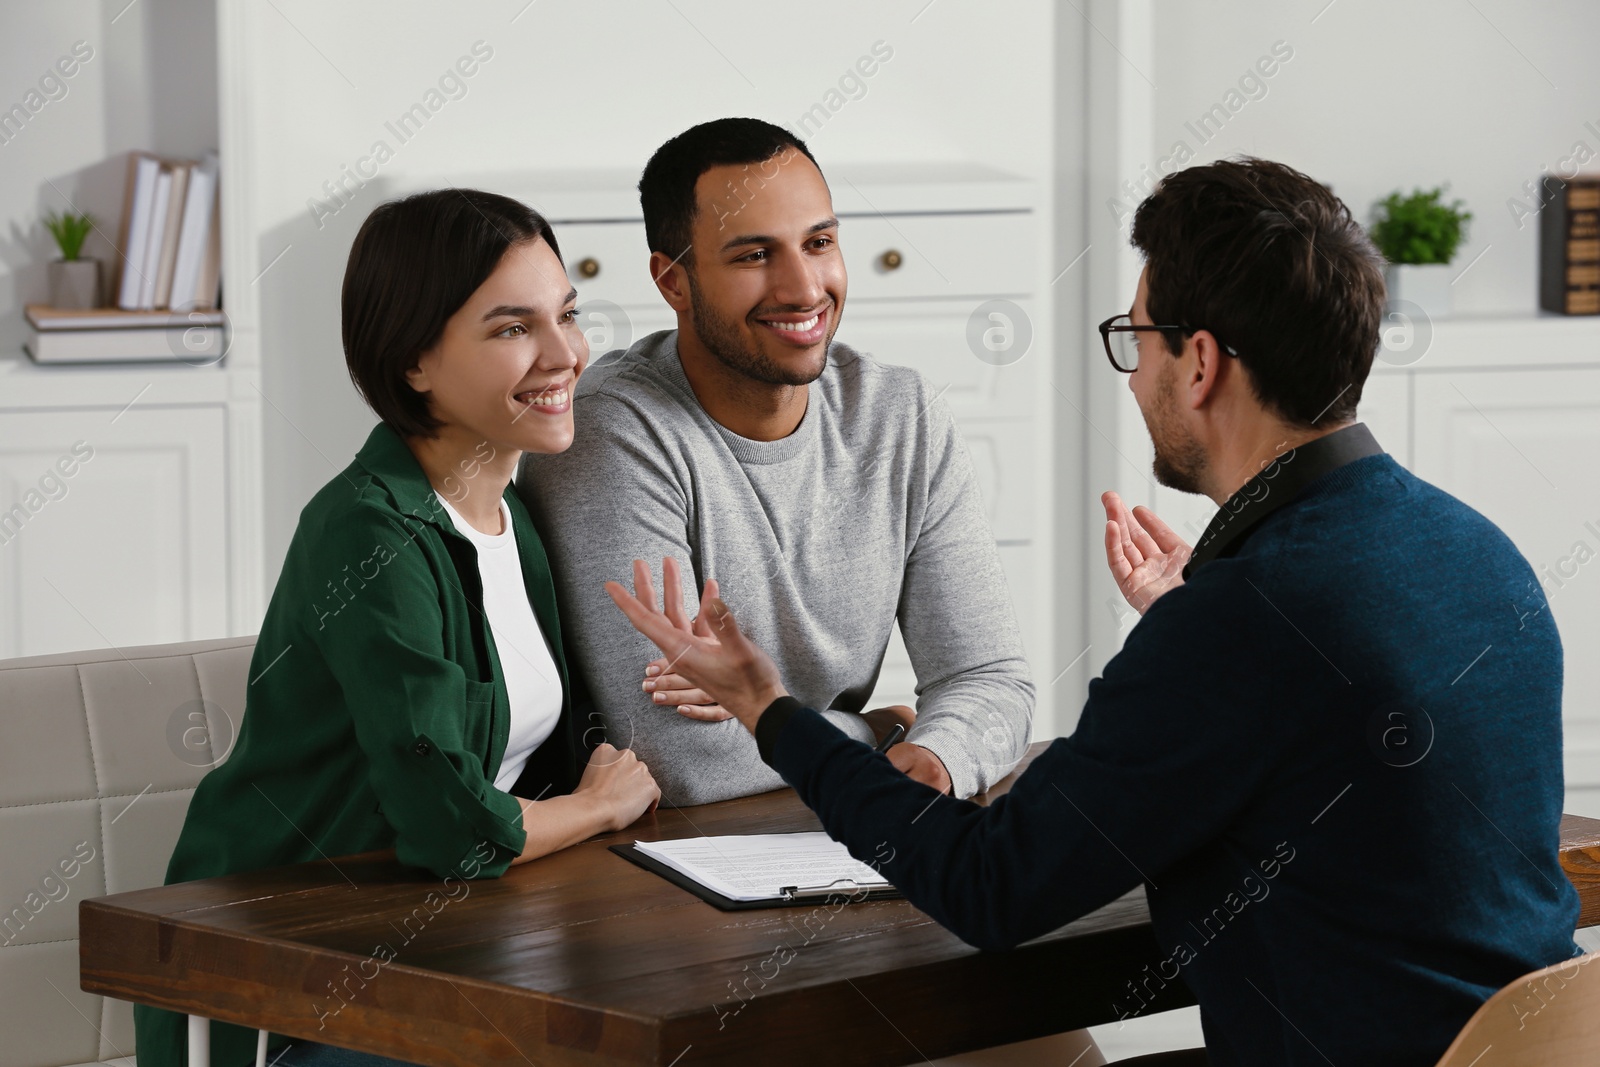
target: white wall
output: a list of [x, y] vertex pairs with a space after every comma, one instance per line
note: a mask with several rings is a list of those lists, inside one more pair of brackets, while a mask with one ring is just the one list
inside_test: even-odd
[[[355, 451], [374, 421], [349, 386], [339, 345], [338, 288], [353, 231], [389, 188], [448, 183], [478, 174], [586, 167], [637, 171], [660, 142], [699, 121], [744, 113], [790, 126], [881, 40], [894, 56], [808, 141], [823, 165], [916, 160], [975, 161], [1043, 180], [1050, 171], [1051, 6], [1043, 0], [1004, 0], [982, 6], [908, 0], [871, 5], [829, 0], [799, 9], [758, 7], [732, 0], [676, 0], [675, 6], [607, 0], [579, 5], [506, 1], [472, 10], [419, 2], [328, 5], [311, 0], [280, 0], [238, 10], [251, 44], [237, 77], [258, 155], [251, 159], [250, 262], [267, 271], [256, 284], [260, 321], [234, 324], [259, 335], [266, 456], [267, 586], [270, 590], [301, 506]], [[412, 139], [402, 145], [386, 126], [437, 84], [442, 73], [478, 43], [493, 53]], [[380, 139], [396, 151], [377, 179], [331, 215], [325, 183], [356, 167]]]
[[[6, 125], [0, 145], [0, 354], [17, 356], [25, 331], [23, 304], [48, 300], [47, 263], [59, 254], [41, 219], [46, 211], [71, 211], [74, 205], [96, 217], [104, 234], [92, 234], [83, 253], [110, 263], [122, 206], [125, 155], [131, 149], [144, 149], [179, 158], [194, 158], [217, 143], [215, 13], [210, 4], [147, 0], [129, 6], [127, 0], [53, 0], [48, 4], [7, 4], [0, 11], [0, 111], [17, 105], [38, 107], [23, 123]], [[72, 56], [75, 44], [88, 59], [58, 83], [39, 84], [62, 57]]]
[[[1394, 190], [1447, 184], [1475, 215], [1456, 262], [1461, 268], [1483, 254], [1454, 287], [1455, 307], [1467, 313], [1532, 312], [1537, 305], [1537, 219], [1523, 214], [1520, 226], [1507, 201], [1527, 199], [1522, 185], [1571, 157], [1578, 141], [1600, 154], [1600, 69], [1594, 47], [1600, 40], [1600, 7], [1589, 0], [1552, 0], [1534, 5], [1504, 0], [1335, 0], [1154, 0], [1154, 109], [1150, 163], [1157, 164], [1184, 140], [1202, 163], [1241, 152], [1281, 160], [1332, 186], [1365, 224], [1374, 202]], [[1278, 40], [1294, 53], [1224, 125], [1220, 133], [1204, 145], [1187, 126], [1218, 102]]]

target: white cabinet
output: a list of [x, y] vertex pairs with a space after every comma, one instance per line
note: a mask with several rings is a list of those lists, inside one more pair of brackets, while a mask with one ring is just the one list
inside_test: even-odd
[[1369, 428], [1380, 446], [1402, 465], [1410, 468], [1412, 463], [1411, 426], [1412, 394], [1412, 376], [1407, 373], [1374, 369], [1367, 379], [1357, 409], [1357, 418]]
[[227, 632], [228, 571], [225, 408], [220, 405], [165, 407], [138, 405], [130, 407], [0, 412], [0, 544], [0, 658], [73, 650], [214, 637]]
[[[964, 422], [969, 417], [1029, 417], [1037, 385], [1034, 363], [1026, 356], [1011, 364], [977, 358], [968, 339], [969, 324], [975, 312], [990, 298], [982, 294], [917, 301], [873, 301], [855, 298], [855, 273], [851, 274], [851, 290], [836, 339], [883, 362], [913, 367], [923, 374], [955, 415]], [[983, 332], [995, 331], [990, 343], [1003, 344], [1008, 330], [1012, 344], [1019, 341], [1019, 323], [1003, 321], [1016, 315], [1012, 312], [993, 324], [981, 313], [980, 348]], [[1031, 302], [1024, 298], [1007, 302], [1031, 319]]]
[[552, 224], [570, 279], [578, 291], [579, 324], [589, 342], [592, 360], [612, 350], [625, 348], [649, 333], [676, 327], [675, 313], [666, 305], [652, 281], [648, 267], [649, 253], [642, 220], [604, 222], [551, 218]]

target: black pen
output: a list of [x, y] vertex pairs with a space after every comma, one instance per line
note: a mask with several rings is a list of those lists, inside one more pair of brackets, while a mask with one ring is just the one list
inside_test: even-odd
[[874, 752], [884, 753], [894, 744], [899, 742], [906, 732], [905, 727], [899, 724], [894, 724], [876, 747]]

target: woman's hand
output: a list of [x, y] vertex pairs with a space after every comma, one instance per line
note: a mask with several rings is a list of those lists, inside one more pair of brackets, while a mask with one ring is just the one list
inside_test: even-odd
[[668, 670], [690, 683], [753, 732], [761, 713], [777, 698], [788, 694], [771, 659], [741, 632], [732, 613], [717, 593], [715, 583], [708, 580], [696, 618], [690, 624], [683, 613], [677, 560], [668, 557], [663, 564], [665, 611], [658, 609], [649, 569], [641, 560], [634, 560], [634, 594], [615, 581], [604, 584], [608, 593], [638, 631], [654, 643], [666, 659]]
[[659, 787], [643, 761], [630, 749], [618, 749], [607, 743], [601, 743], [591, 754], [574, 794], [585, 798], [596, 804], [602, 812], [603, 826], [606, 831], [619, 830], [631, 824], [644, 814], [655, 809], [661, 794]]
[[1106, 513], [1105, 544], [1109, 568], [1124, 598], [1142, 616], [1162, 594], [1184, 583], [1182, 572], [1192, 553], [1192, 548], [1147, 507], [1138, 506], [1130, 513], [1116, 492], [1107, 492], [1101, 496]]

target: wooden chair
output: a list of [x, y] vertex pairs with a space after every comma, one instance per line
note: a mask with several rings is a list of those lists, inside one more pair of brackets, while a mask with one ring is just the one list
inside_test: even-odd
[[[1473, 1014], [1435, 1067], [1591, 1067], [1600, 1062], [1600, 965], [1600, 951], [1527, 974], [1497, 992]], [[1110, 1067], [1199, 1067], [1207, 1062], [1203, 1048], [1133, 1057], [1117, 1061]]]
[[1500, 990], [1476, 1011], [1441, 1058], [1436, 1067], [1585, 1067], [1600, 1062], [1600, 965], [1600, 951], [1530, 973]]

